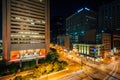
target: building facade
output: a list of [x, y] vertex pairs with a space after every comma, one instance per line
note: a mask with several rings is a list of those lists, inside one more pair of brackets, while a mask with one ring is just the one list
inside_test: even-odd
[[110, 52], [112, 48], [112, 41], [111, 34], [109, 33], [99, 33], [101, 34], [97, 34], [96, 37], [96, 43], [99, 44], [103, 44], [104, 46], [104, 50]]
[[3, 60], [3, 45], [2, 47], [3, 43], [1, 39], [0, 42], [0, 60]]
[[101, 44], [73, 44], [73, 49], [75, 49], [80, 53], [78, 54], [83, 55], [87, 57], [87, 56], [92, 57], [104, 57], [104, 46]]
[[86, 33], [84, 37], [83, 38], [83, 42], [88, 44], [92, 44], [96, 43], [96, 30], [95, 29], [91, 29], [87, 31], [86, 32]]
[[113, 43], [113, 52], [115, 53], [119, 53], [120, 55], [120, 35], [116, 34], [113, 35], [113, 41], [112, 39]]
[[83, 8], [82, 8], [72, 15], [67, 18], [66, 21], [66, 35], [69, 35], [70, 37], [70, 43], [81, 43], [82, 42], [82, 38], [83, 38], [87, 30], [88, 30], [95, 27], [96, 25], [97, 20], [96, 17], [96, 13], [89, 9], [85, 7]]
[[104, 50], [107, 52], [112, 52], [113, 54], [116, 53], [114, 54], [118, 53], [116, 54], [120, 53], [120, 35], [118, 34], [113, 34], [113, 35], [109, 33], [99, 33], [101, 34], [97, 34], [96, 37], [96, 43], [99, 44], [103, 44], [104, 46]]
[[70, 37], [68, 36], [58, 36], [57, 39], [57, 44], [67, 49], [70, 49]]
[[120, 0], [114, 0], [114, 1], [108, 4], [104, 5], [99, 8], [98, 18], [99, 28], [107, 28], [109, 30], [115, 32], [113, 31], [117, 32], [116, 31], [120, 32]]
[[4, 59], [8, 61], [11, 61], [31, 59], [43, 57], [45, 57], [46, 54], [49, 50], [49, 39], [50, 34], [49, 25], [50, 25], [49, 20], [49, 0], [2, 0], [3, 4], [2, 8], [3, 8], [3, 28], [3, 49]]

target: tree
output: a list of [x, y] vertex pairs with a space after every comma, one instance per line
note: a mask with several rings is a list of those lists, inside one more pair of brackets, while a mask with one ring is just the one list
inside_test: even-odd
[[51, 63], [47, 65], [46, 68], [46, 73], [50, 73], [53, 69], [53, 63], [52, 65]]
[[7, 72], [7, 68], [6, 63], [3, 59], [1, 62], [0, 60], [0, 76], [2, 76], [6, 74]]
[[46, 63], [41, 65], [40, 65], [38, 69], [39, 69], [39, 70], [43, 75], [46, 71]]
[[40, 68], [35, 68], [33, 72], [33, 77], [35, 77], [36, 78], [41, 76], [42, 74], [40, 70], [38, 69]]
[[22, 66], [22, 70], [26, 70], [30, 68], [29, 66], [29, 62], [27, 61], [22, 63], [23, 65]]
[[33, 60], [29, 62], [30, 68], [35, 68], [36, 64], [35, 60]]
[[9, 68], [10, 73], [16, 73], [18, 69], [18, 65], [17, 64], [13, 62], [13, 64], [12, 62], [9, 66], [8, 64]]
[[41, 64], [45, 63], [45, 59], [43, 58], [39, 60], [39, 64]]
[[68, 62], [62, 61], [61, 64], [61, 68], [64, 69], [66, 68], [68, 64], [66, 63]]
[[54, 62], [54, 64], [53, 68], [55, 72], [58, 71], [59, 71], [60, 67], [59, 62]]
[[39, 65], [39, 67], [34, 69], [33, 74], [34, 77], [39, 77], [44, 74], [45, 74], [46, 70], [47, 63]]
[[59, 55], [56, 51], [52, 51], [48, 53], [46, 60], [47, 62], [56, 61], [58, 60], [59, 56]]

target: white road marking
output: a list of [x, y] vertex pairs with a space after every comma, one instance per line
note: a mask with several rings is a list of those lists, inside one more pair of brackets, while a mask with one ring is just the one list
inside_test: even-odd
[[[115, 68], [115, 64], [114, 67], [110, 73], [109, 72], [110, 75], [114, 72]], [[106, 80], [109, 78], [109, 75], [108, 75], [103, 79]]]
[[[104, 80], [107, 80], [109, 78], [109, 80], [112, 80], [113, 77], [110, 77], [110, 75], [115, 76], [116, 73], [118, 69], [118, 61], [116, 62], [114, 62], [110, 64], [114, 66], [111, 72], [109, 73], [109, 75], [108, 75], [104, 78]], [[109, 77], [110, 77], [110, 78]]]

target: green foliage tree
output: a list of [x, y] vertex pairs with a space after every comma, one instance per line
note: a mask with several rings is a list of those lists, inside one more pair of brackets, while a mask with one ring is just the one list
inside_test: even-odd
[[[40, 64], [38, 67], [33, 70], [33, 75], [32, 73], [33, 76], [31, 77], [37, 78], [45, 74], [47, 74], [53, 71], [55, 72], [65, 68], [67, 65], [67, 63], [63, 61], [59, 62], [60, 61], [51, 61], [53, 62], [48, 63], [50, 62], [45, 62], [44, 64]], [[29, 80], [29, 76], [28, 78], [25, 79], [24, 77], [24, 80]]]
[[25, 62], [23, 62], [22, 65], [22, 70], [26, 70], [30, 68], [29, 66], [29, 62], [27, 61]]
[[35, 68], [33, 72], [33, 77], [35, 77], [36, 78], [41, 76], [42, 75], [41, 70], [40, 68]]
[[50, 50], [52, 51], [48, 53], [46, 59], [47, 62], [50, 62], [58, 60], [59, 56], [58, 52], [55, 50]]
[[50, 73], [53, 69], [53, 64], [49, 63], [46, 67], [46, 73]]
[[0, 49], [0, 53], [4, 52], [2, 51], [4, 50]]
[[56, 73], [56, 71], [59, 71], [60, 67], [60, 66], [58, 61], [57, 61], [55, 62], [54, 63], [53, 69]]
[[7, 66], [5, 61], [3, 60], [1, 61], [0, 62], [0, 76], [2, 76], [6, 74], [7, 70]]
[[16, 73], [18, 69], [18, 65], [17, 64], [13, 62], [14, 63], [12, 63], [9, 65], [8, 65], [10, 73]]
[[34, 60], [30, 61], [29, 64], [30, 68], [35, 68], [36, 64], [36, 61]]
[[[39, 64], [40, 63], [36, 68], [34, 68], [33, 72], [32, 77], [37, 78], [45, 74], [47, 74], [54, 71], [55, 72], [65, 68], [67, 65], [67, 63], [63, 61], [60, 62], [58, 59], [59, 59], [59, 55], [56, 50], [57, 49], [51, 49], [51, 51], [47, 54], [46, 59], [43, 58], [39, 60]], [[31, 62], [23, 62], [23, 70], [25, 70], [29, 68], [30, 67], [28, 66], [33, 67], [35, 63], [34, 61], [29, 61]], [[29, 80], [30, 76], [26, 76], [22, 78], [24, 79], [22, 80]]]
[[68, 64], [66, 63], [68, 62], [62, 61], [61, 64], [61, 68], [64, 69], [66, 68]]
[[43, 64], [38, 67], [40, 68], [38, 68], [42, 75], [43, 74], [46, 72], [46, 64]]
[[52, 60], [52, 57], [50, 53], [49, 52], [46, 58], [46, 61], [49, 62], [53, 61]]
[[41, 64], [45, 63], [45, 59], [43, 58], [39, 60], [39, 64]]

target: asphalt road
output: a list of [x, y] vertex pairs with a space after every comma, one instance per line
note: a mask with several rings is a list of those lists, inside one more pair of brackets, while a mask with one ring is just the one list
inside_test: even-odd
[[64, 55], [63, 51], [61, 54], [63, 59], [68, 61], [70, 64], [72, 60], [72, 63], [76, 63], [74, 64], [79, 63], [81, 65], [82, 65], [82, 70], [84, 70], [84, 72], [80, 73], [82, 72], [75, 72], [73, 73], [75, 74], [71, 73], [70, 74], [59, 79], [60, 80], [120, 80], [120, 59], [116, 60], [117, 61], [112, 62], [109, 64], [95, 64], [91, 63], [88, 61], [86, 62], [85, 60], [84, 63], [86, 64], [81, 64], [81, 59], [82, 61], [81, 57], [80, 57], [70, 54], [65, 53]]
[[[69, 63], [69, 67], [65, 70], [58, 72], [53, 73], [51, 74], [45, 75], [37, 79], [32, 79], [35, 80], [120, 80], [120, 59], [116, 60], [117, 61], [112, 62], [109, 64], [94, 64], [88, 61], [80, 61], [83, 60], [81, 57], [74, 55], [61, 52], [60, 54], [61, 58], [60, 60], [64, 60], [68, 62]], [[26, 74], [25, 75], [29, 73], [27, 72], [23, 72], [25, 73], [20, 73], [16, 75], [22, 75]], [[5, 79], [0, 79], [1, 80], [7, 80], [7, 78]]]
[[77, 72], [73, 74], [70, 74], [64, 77], [63, 77], [60, 79], [58, 80], [120, 80], [120, 63], [118, 59], [117, 61], [115, 61], [107, 65], [103, 64], [98, 64], [100, 65], [93, 64], [86, 62], [87, 63], [83, 65], [83, 69], [85, 71], [81, 73], [79, 72], [80, 73]]

